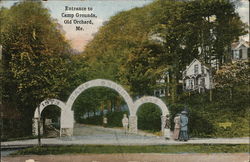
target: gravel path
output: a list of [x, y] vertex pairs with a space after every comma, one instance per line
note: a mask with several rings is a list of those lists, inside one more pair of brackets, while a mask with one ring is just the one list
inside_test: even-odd
[[[98, 126], [81, 125], [77, 125], [74, 129], [74, 136], [71, 137], [45, 138], [42, 139], [42, 144], [51, 145], [60, 145], [83, 144], [98, 144], [121, 145], [152, 145], [185, 144], [241, 144], [249, 144], [249, 137], [243, 138], [215, 138], [203, 139], [199, 138], [195, 139], [191, 139], [187, 142], [183, 142], [171, 140], [167, 140], [162, 137], [156, 136], [148, 133], [142, 132], [137, 133], [139, 134], [130, 134], [126, 135], [122, 129], [118, 128], [105, 128]], [[12, 146], [16, 145], [20, 146], [25, 145], [37, 145], [37, 139], [32, 139], [28, 140], [24, 140], [14, 141], [3, 142], [1, 143], [2, 147]]]

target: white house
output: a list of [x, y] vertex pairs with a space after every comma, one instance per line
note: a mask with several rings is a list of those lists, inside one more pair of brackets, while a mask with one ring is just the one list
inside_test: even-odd
[[210, 89], [212, 88], [212, 84], [210, 75], [209, 68], [202, 64], [199, 60], [195, 59], [190, 63], [190, 65], [186, 67], [182, 74], [183, 78], [183, 87], [184, 91], [194, 91], [198, 90], [200, 92], [205, 90], [206, 89]]
[[246, 41], [242, 39], [238, 42], [232, 43], [231, 47], [232, 53], [232, 61], [243, 60], [248, 60], [249, 58], [250, 53], [249, 46], [249, 42]]
[[169, 73], [167, 72], [163, 74], [160, 79], [156, 81], [156, 87], [154, 91], [154, 96], [158, 97], [162, 97], [166, 96], [166, 93], [169, 94], [168, 89], [166, 86], [166, 82], [169, 83]]

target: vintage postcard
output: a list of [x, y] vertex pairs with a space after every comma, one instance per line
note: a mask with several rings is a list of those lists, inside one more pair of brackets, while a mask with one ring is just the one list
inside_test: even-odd
[[249, 39], [249, 1], [245, 0], [0, 0], [0, 19], [1, 103], [1, 161], [24, 161], [28, 162], [41, 161], [71, 161], [108, 162], [112, 161], [137, 162], [193, 162], [198, 161], [213, 162], [249, 162], [250, 115], [249, 90], [250, 73], [249, 66], [250, 46]]

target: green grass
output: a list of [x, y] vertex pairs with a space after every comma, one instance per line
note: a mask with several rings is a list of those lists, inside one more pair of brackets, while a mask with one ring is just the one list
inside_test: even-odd
[[229, 145], [218, 145], [212, 144], [214, 145], [206, 144], [195, 144], [197, 145], [191, 144], [187, 144], [183, 145], [163, 145], [141, 146], [126, 146], [104, 145], [79, 145], [57, 146], [48, 146], [34, 147], [25, 149], [12, 153], [12, 155], [28, 155], [33, 154], [37, 155], [56, 154], [60, 154], [93, 153], [97, 154], [108, 153], [242, 153], [249, 152], [249, 145], [245, 144]]

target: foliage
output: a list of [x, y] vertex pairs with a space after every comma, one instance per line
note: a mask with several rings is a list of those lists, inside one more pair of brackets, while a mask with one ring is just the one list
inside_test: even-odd
[[160, 131], [161, 129], [161, 112], [160, 108], [153, 104], [147, 104], [149, 103], [142, 105], [139, 109], [137, 113], [138, 119], [138, 129], [147, 130], [156, 131]]
[[44, 8], [41, 2], [23, 2], [14, 4], [10, 9], [0, 8], [1, 15], [0, 18], [2, 20], [0, 25], [1, 37], [0, 43], [3, 47], [3, 56], [2, 60], [3, 74], [3, 90], [2, 94], [3, 106], [11, 102], [22, 113], [23, 121], [23, 132], [30, 133], [31, 121], [35, 109], [39, 103], [48, 98], [58, 98], [66, 92], [63, 90], [69, 88], [69, 73], [68, 69], [71, 58], [69, 54], [70, 52], [70, 46], [61, 33], [61, 26], [54, 21], [50, 16], [48, 9]]
[[238, 61], [231, 64], [226, 64], [221, 67], [222, 68], [217, 71], [216, 70], [216, 74], [214, 78], [215, 80], [215, 86], [219, 88], [232, 88], [237, 85], [243, 85], [241, 84], [248, 85], [249, 85], [250, 78], [249, 77], [250, 71], [248, 66], [246, 62], [240, 61]]
[[161, 46], [158, 44], [148, 41], [150, 42], [144, 42], [137, 47], [132, 48], [127, 61], [125, 62], [127, 63], [122, 66], [120, 74], [124, 77], [124, 82], [127, 82], [124, 84], [130, 84], [131, 86], [131, 91], [132, 91], [134, 95], [143, 95], [148, 94], [148, 95], [152, 94], [155, 83], [155, 81], [159, 78], [166, 68], [159, 68], [159, 60], [157, 59], [161, 58], [161, 54], [163, 50]]
[[67, 64], [68, 66], [64, 68], [67, 68], [69, 73], [67, 75], [67, 82], [64, 86], [63, 94], [60, 95], [61, 100], [64, 101], [62, 100], [66, 101], [72, 92], [80, 85], [84, 83], [88, 80], [91, 75], [91, 74], [89, 71], [89, 67], [86, 62], [85, 58], [81, 55], [70, 55], [70, 60], [67, 61], [69, 61]]
[[[249, 65], [245, 62], [241, 61], [237, 61], [235, 62], [230, 64], [226, 64], [221, 67], [221, 69], [217, 70], [215, 75], [214, 77], [215, 83], [215, 87], [225, 89], [229, 89], [230, 98], [233, 103], [235, 101], [234, 92], [235, 87], [236, 87], [239, 85], [249, 85], [250, 81], [249, 74], [250, 74]], [[248, 88], [247, 88], [248, 90], [250, 89]]]
[[[248, 91], [244, 85], [239, 85], [235, 87], [234, 96], [234, 103], [231, 98], [227, 95], [225, 95], [225, 89], [214, 89], [214, 102], [209, 102], [208, 97], [209, 93], [208, 92], [201, 94], [194, 93], [189, 95], [183, 95], [178, 102], [182, 104], [181, 106], [176, 105], [170, 106], [170, 114], [175, 115], [176, 112], [180, 112], [185, 107], [187, 107], [189, 111], [188, 118], [189, 116], [189, 133], [191, 137], [245, 137], [249, 136], [249, 114], [250, 116], [249, 108], [250, 106], [248, 101], [249, 97]], [[232, 126], [224, 129], [224, 128], [219, 126], [219, 123], [224, 123], [228, 122], [232, 123]]]
[[[103, 124], [103, 116], [98, 116], [100, 115], [96, 116], [89, 117], [85, 119], [79, 119], [78, 122], [81, 123], [86, 124], [97, 125], [102, 126]], [[109, 123], [109, 118], [108, 120], [108, 125]]]
[[182, 76], [181, 71], [195, 58], [199, 58], [202, 62], [211, 63], [211, 59], [217, 59], [219, 67], [228, 54], [226, 50], [234, 39], [241, 35], [245, 34], [246, 25], [242, 23], [239, 16], [235, 11], [235, 4], [225, 0], [220, 1], [216, 0], [203, 1], [205, 0], [195, 1], [163, 1], [159, 0], [141, 8], [135, 8], [129, 11], [121, 12], [110, 19], [99, 31], [88, 45], [84, 53], [90, 65], [90, 69], [94, 72], [94, 78], [101, 77], [111, 79], [124, 85], [134, 96], [141, 95], [152, 94], [152, 90], [156, 83], [163, 73], [168, 71], [170, 75], [170, 84], [172, 100], [175, 101], [177, 97], [178, 82]]
[[124, 146], [118, 145], [120, 146], [108, 145], [80, 145], [58, 146], [45, 146], [28, 148], [12, 153], [12, 155], [43, 155], [52, 154], [56, 155], [57, 154], [66, 154], [87, 153], [93, 153], [97, 154], [110, 153], [195, 153], [245, 153], [249, 151], [248, 149], [249, 149], [247, 144], [235, 145], [219, 145], [213, 144], [215, 145], [208, 144], [210, 145], [202, 144], [195, 145], [193, 144], [184, 144], [182, 145], [163, 145], [141, 146], [134, 145], [130, 146]]
[[125, 103], [124, 102], [121, 96], [119, 96], [117, 92], [113, 90], [107, 88], [101, 87], [95, 87], [97, 88], [92, 88], [88, 89], [81, 94], [76, 100], [73, 106], [74, 112], [75, 117], [76, 121], [80, 121], [83, 116], [87, 113], [100, 112], [103, 114], [103, 110], [107, 110], [111, 112], [117, 110], [119, 111], [120, 109], [121, 104]]

